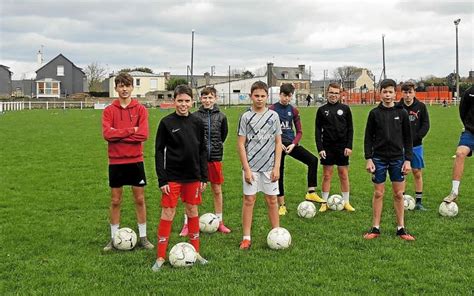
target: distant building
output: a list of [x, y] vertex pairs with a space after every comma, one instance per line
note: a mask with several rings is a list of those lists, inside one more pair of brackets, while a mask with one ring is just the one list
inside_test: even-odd
[[11, 78], [13, 73], [10, 70], [10, 68], [4, 65], [0, 65], [0, 97], [10, 97], [12, 93], [12, 80]]
[[33, 98], [36, 94], [36, 89], [35, 87], [36, 83], [34, 79], [24, 79], [22, 80], [12, 80], [12, 96], [17, 97], [28, 97]]
[[366, 91], [370, 90], [374, 90], [374, 80], [369, 74], [367, 69], [361, 69], [361, 71], [359, 71], [349, 76], [343, 83], [344, 90], [357, 91], [363, 90], [365, 89]]
[[[134, 81], [134, 89], [131, 96], [138, 98], [146, 98], [147, 93], [151, 92], [162, 91], [166, 90], [166, 82], [169, 77], [169, 73], [165, 72], [164, 74], [156, 74], [145, 72], [137, 71], [133, 71], [128, 73], [133, 77]], [[115, 89], [115, 77], [119, 74], [117, 73], [110, 75], [109, 80], [109, 86], [108, 88], [110, 97], [119, 97]]]
[[284, 83], [292, 83], [295, 87], [295, 94], [297, 102], [304, 102], [306, 98], [310, 93], [310, 78], [309, 73], [306, 72], [305, 65], [298, 65], [298, 67], [278, 67], [271, 63], [267, 63], [267, 82], [270, 87], [276, 86], [280, 86]]

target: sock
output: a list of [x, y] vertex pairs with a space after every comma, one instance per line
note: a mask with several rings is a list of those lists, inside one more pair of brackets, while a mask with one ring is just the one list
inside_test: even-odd
[[199, 233], [199, 217], [197, 216], [195, 217], [189, 217], [188, 220], [188, 225], [189, 233], [188, 235], [190, 244], [194, 247], [197, 253], [199, 253], [200, 244]]
[[460, 181], [454, 180], [452, 182], [452, 192], [454, 192], [457, 196], [459, 192]]
[[416, 203], [421, 203], [422, 199], [422, 192], [415, 192]]
[[244, 234], [243, 239], [243, 240], [247, 240], [251, 241], [251, 236], [249, 235], [250, 236], [245, 236]]
[[138, 224], [139, 233], [139, 237], [141, 238], [143, 237], [147, 237], [146, 224], [147, 223], [142, 223], [144, 224]]
[[111, 236], [112, 240], [113, 239], [115, 234], [119, 229], [119, 224], [110, 224]]
[[375, 228], [379, 230], [380, 230], [380, 226], [379, 225], [376, 225], [372, 227]]
[[313, 189], [306, 191], [309, 193], [314, 193], [316, 191]]
[[215, 213], [215, 214], [218, 218], [220, 223], [221, 222], [223, 221], [223, 214], [221, 213]]
[[397, 227], [397, 231], [398, 231], [401, 229], [405, 227], [403, 226], [398, 225]]
[[322, 199], [326, 202], [329, 196], [329, 192], [322, 192]]
[[342, 192], [342, 194], [343, 198], [346, 203], [349, 203], [349, 192]]
[[158, 258], [166, 258], [166, 252], [169, 240], [169, 236], [171, 232], [172, 222], [173, 221], [165, 220], [161, 219], [159, 225], [157, 233], [158, 238], [157, 257]]
[[186, 214], [184, 214], [184, 224], [188, 224], [188, 218]]

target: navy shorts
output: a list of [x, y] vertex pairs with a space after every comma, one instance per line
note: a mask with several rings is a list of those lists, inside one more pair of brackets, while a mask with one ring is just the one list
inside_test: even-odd
[[378, 184], [384, 183], [386, 179], [387, 171], [388, 171], [390, 178], [391, 182], [402, 182], [405, 180], [405, 176], [402, 173], [402, 167], [405, 159], [391, 160], [387, 161], [376, 158], [372, 158], [376, 170], [373, 174], [372, 179], [373, 183]]
[[344, 157], [344, 152], [345, 148], [331, 147], [327, 147], [329, 148], [325, 149], [326, 155], [326, 159], [320, 158], [320, 161], [321, 165], [330, 166], [334, 165], [339, 166], [348, 166], [349, 164], [349, 157], [345, 156]]
[[119, 188], [125, 185], [129, 185], [138, 187], [142, 187], [146, 185], [146, 178], [145, 174], [144, 165], [142, 161], [137, 163], [125, 164], [113, 164], [109, 165], [109, 186], [113, 188]]
[[469, 157], [472, 156], [472, 152], [474, 148], [474, 134], [473, 134], [468, 131], [465, 131], [461, 134], [458, 146], [465, 146], [469, 147], [470, 151], [468, 155]]
[[422, 145], [418, 145], [420, 146], [413, 147], [412, 152], [413, 150], [413, 156], [411, 161], [411, 165], [412, 169], [421, 169], [425, 167], [423, 155], [424, 153], [423, 147]]

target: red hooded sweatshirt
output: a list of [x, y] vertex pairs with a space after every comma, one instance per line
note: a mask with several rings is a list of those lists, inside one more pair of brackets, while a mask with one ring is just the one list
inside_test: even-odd
[[[109, 164], [123, 164], [143, 162], [143, 142], [147, 140], [149, 131], [148, 124], [148, 113], [146, 108], [133, 98], [130, 103], [124, 108], [120, 105], [120, 101], [117, 99], [110, 105], [105, 108], [102, 118], [102, 125], [103, 137], [108, 143], [108, 150]], [[134, 127], [138, 127], [136, 133]]]

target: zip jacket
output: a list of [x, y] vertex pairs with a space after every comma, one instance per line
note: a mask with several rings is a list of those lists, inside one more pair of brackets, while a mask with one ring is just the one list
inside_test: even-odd
[[212, 109], [205, 109], [202, 105], [197, 112], [193, 113], [203, 121], [205, 134], [205, 140], [207, 148], [207, 161], [221, 161], [223, 157], [223, 145], [227, 137], [228, 133], [228, 126], [227, 119], [224, 113], [220, 112], [220, 111], [217, 105], [214, 105]]
[[317, 110], [315, 122], [315, 133], [316, 145], [319, 152], [326, 150], [330, 147], [347, 148], [352, 149], [353, 141], [353, 122], [350, 107], [339, 102], [334, 104], [328, 103], [324, 105]]
[[466, 130], [473, 134], [474, 134], [474, 86], [471, 86], [464, 94], [460, 102], [459, 109], [460, 117]]
[[426, 105], [422, 102], [414, 98], [413, 103], [409, 106], [407, 106], [402, 98], [399, 103], [408, 113], [410, 122], [413, 143], [413, 147], [422, 145], [422, 140], [427, 134], [429, 130], [430, 126], [429, 116], [427, 110]]

